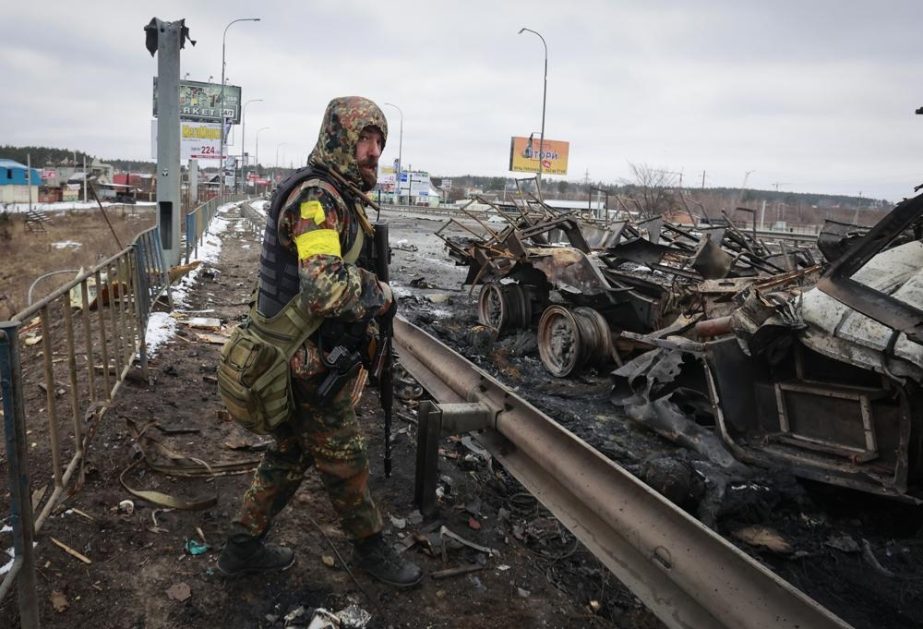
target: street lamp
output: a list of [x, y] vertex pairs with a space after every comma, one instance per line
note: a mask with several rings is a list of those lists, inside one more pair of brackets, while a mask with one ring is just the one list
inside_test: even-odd
[[221, 112], [220, 115], [220, 160], [221, 164], [220, 169], [220, 188], [219, 186], [220, 196], [224, 194], [224, 165], [225, 157], [224, 155], [225, 141], [225, 72], [226, 34], [231, 25], [238, 22], [247, 21], [258, 22], [261, 18], [240, 18], [231, 21], [225, 27], [222, 38], [221, 84], [220, 105]]
[[256, 134], [256, 143], [255, 164], [259, 166], [259, 134], [263, 131], [268, 129], [271, 127], [265, 127], [259, 128]]
[[279, 162], [279, 151], [280, 147], [293, 144], [288, 142], [282, 142], [277, 144], [276, 150], [275, 163], [274, 161], [275, 167], [275, 175], [278, 176]]
[[529, 32], [538, 36], [542, 41], [544, 49], [544, 78], [541, 131], [539, 153], [539, 165], [538, 182], [541, 183], [541, 178], [543, 167], [543, 160], [544, 156], [543, 147], [545, 124], [545, 116], [547, 89], [547, 76], [548, 58], [547, 45], [542, 35], [536, 31], [523, 27], [518, 34], [525, 32]]
[[399, 146], [397, 181], [398, 195], [398, 204], [400, 201], [400, 188], [401, 190], [400, 180], [402, 169], [402, 138], [403, 116], [402, 110], [396, 105], [386, 102], [385, 105], [393, 107], [398, 110], [400, 117]]
[[[241, 124], [242, 128], [241, 139], [241, 178], [243, 179], [246, 173], [245, 154], [245, 124], [246, 108], [250, 103], [257, 102], [263, 102], [263, 99], [252, 99], [245, 102], [242, 108]], [[237, 183], [235, 179], [235, 192], [238, 188]]]

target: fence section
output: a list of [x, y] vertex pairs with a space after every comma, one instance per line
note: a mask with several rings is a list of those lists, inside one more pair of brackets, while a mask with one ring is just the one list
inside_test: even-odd
[[[169, 271], [165, 264], [158, 227], [154, 227], [138, 235], [128, 247], [61, 287], [6, 322], [0, 322], [0, 392], [2, 396], [3, 426], [10, 486], [9, 518], [15, 556], [0, 585], [0, 602], [18, 580], [20, 621], [23, 627], [38, 627], [32, 541], [69, 487], [82, 485], [85, 455], [109, 404], [136, 361], [146, 368], [145, 332], [154, 304], [165, 295], [169, 298]], [[187, 216], [187, 253], [194, 248], [220, 205], [234, 199], [211, 200]], [[30, 446], [26, 460], [25, 434], [29, 433]]]
[[225, 203], [240, 201], [247, 199], [249, 195], [226, 195], [222, 197], [215, 197], [187, 213], [185, 227], [185, 256], [187, 265], [198, 252], [198, 245], [213, 217], [218, 208]]

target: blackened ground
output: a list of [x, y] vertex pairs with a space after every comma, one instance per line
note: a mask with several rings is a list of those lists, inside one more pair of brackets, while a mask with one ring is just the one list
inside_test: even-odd
[[[226, 529], [250, 480], [250, 473], [201, 478], [167, 476], [142, 465], [126, 471], [140, 454], [128, 424], [155, 421], [172, 435], [151, 427], [148, 431], [173, 451], [211, 464], [258, 459], [262, 439], [225, 420], [213, 377], [220, 346], [203, 341], [196, 330], [180, 324], [178, 336], [151, 359], [145, 378], [139, 373], [126, 382], [104, 420], [89, 451], [85, 484], [46, 521], [37, 546], [41, 614], [44, 627], [265, 627], [306, 626], [315, 607], [338, 611], [353, 603], [373, 614], [370, 627], [660, 627], [658, 621], [497, 465], [478, 456], [458, 438], [443, 443], [439, 511], [435, 519], [423, 522], [413, 504], [413, 473], [416, 432], [412, 421], [419, 392], [409, 385], [401, 388], [393, 433], [394, 471], [390, 479], [383, 479], [381, 416], [375, 391], [369, 388], [358, 408], [372, 459], [372, 492], [385, 514], [387, 539], [408, 546], [405, 555], [422, 566], [427, 575], [421, 587], [400, 593], [358, 572], [350, 574], [351, 543], [344, 537], [317, 477], [310, 473], [290, 504], [276, 519], [270, 539], [297, 549], [297, 564], [284, 573], [233, 579], [219, 578], [214, 566]], [[244, 314], [257, 266], [259, 234], [237, 229], [244, 222], [233, 220], [223, 238], [221, 259], [203, 271], [183, 310], [209, 310], [229, 328]], [[129, 494], [120, 484], [120, 474], [129, 486], [189, 498], [218, 497], [214, 507], [196, 511], [164, 510]], [[398, 284], [408, 287], [414, 268], [435, 283], [452, 279], [441, 274], [441, 265], [455, 274], [449, 263], [423, 258], [403, 261], [399, 235], [393, 274]], [[0, 628], [19, 625], [15, 594], [0, 606]], [[438, 535], [442, 526], [477, 545], [496, 549], [492, 557]], [[51, 536], [92, 560], [86, 565], [50, 542]], [[419, 225], [409, 224], [414, 236], [429, 243], [433, 224]], [[476, 571], [441, 579], [431, 574], [456, 567], [475, 567]], [[186, 551], [189, 540], [204, 541], [210, 549], [196, 556]], [[130, 513], [117, 507], [124, 499], [134, 502]], [[47, 483], [47, 474], [36, 474], [34, 487]], [[424, 245], [415, 253], [429, 255]]]
[[[249, 480], [249, 474], [197, 479], [164, 476], [141, 465], [125, 475], [130, 486], [190, 497], [217, 495], [217, 505], [202, 511], [161, 511], [125, 492], [117, 479], [138, 453], [126, 421], [156, 421], [165, 428], [189, 428], [198, 432], [168, 436], [153, 432], [176, 451], [214, 463], [258, 458], [261, 439], [224, 420], [213, 377], [219, 346], [201, 341], [193, 330], [180, 326], [182, 333], [151, 360], [147, 381], [139, 377], [124, 385], [90, 449], [86, 484], [45, 524], [38, 547], [43, 625], [47, 627], [283, 627], [286, 615], [297, 616], [289, 624], [305, 626], [315, 606], [337, 611], [353, 602], [373, 614], [372, 627], [659, 627], [660, 623], [506, 473], [455, 437], [442, 442], [440, 505], [437, 521], [421, 521], [413, 505], [414, 415], [418, 391], [401, 385], [393, 434], [394, 474], [383, 479], [381, 422], [375, 392], [369, 388], [359, 408], [372, 459], [372, 491], [386, 515], [388, 540], [400, 543], [419, 535], [421, 540], [404, 552], [428, 573], [421, 587], [397, 593], [357, 572], [352, 579], [333, 549], [349, 562], [350, 544], [343, 536], [317, 478], [311, 473], [289, 506], [277, 518], [271, 537], [298, 550], [297, 565], [283, 574], [227, 580], [215, 575], [214, 564], [228, 523]], [[434, 233], [441, 223], [409, 215], [388, 214], [393, 250], [392, 276], [402, 315], [429, 330], [621, 465], [667, 492], [691, 469], [704, 483], [716, 529], [730, 540], [858, 628], [922, 626], [920, 510], [859, 494], [800, 482], [782, 470], [755, 470], [746, 479], [730, 480], [724, 493], [717, 491], [722, 479], [707, 462], [620, 417], [609, 401], [609, 376], [604, 369], [561, 381], [550, 378], [541, 365], [530, 332], [493, 340], [476, 331], [475, 298], [460, 286], [467, 270], [453, 265]], [[204, 272], [185, 309], [214, 309], [228, 329], [243, 315], [253, 282], [259, 248], [259, 234], [237, 230], [233, 220], [219, 261]], [[733, 535], [751, 524], [770, 528], [793, 547], [786, 555], [750, 546]], [[443, 558], [438, 532], [441, 525], [474, 543], [498, 550], [497, 557], [448, 544]], [[0, 627], [17, 625], [15, 595], [0, 606]], [[49, 542], [52, 536], [89, 557], [93, 563], [84, 565]], [[200, 540], [199, 528], [211, 549], [194, 557], [183, 549], [188, 540]], [[479, 571], [439, 580], [433, 572], [473, 564]], [[185, 601], [169, 597], [167, 590], [183, 583], [190, 591]], [[126, 498], [135, 501], [132, 514], [117, 511], [117, 505]], [[676, 494], [694, 514], [701, 510], [697, 500]]]

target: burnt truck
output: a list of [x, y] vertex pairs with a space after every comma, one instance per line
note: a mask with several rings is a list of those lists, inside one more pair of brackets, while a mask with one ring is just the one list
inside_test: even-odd
[[[573, 211], [559, 212], [534, 197], [520, 204], [504, 207], [479, 198], [503, 219], [504, 228], [498, 229], [495, 221], [461, 210], [481, 228], [477, 230], [452, 218], [436, 232], [457, 264], [469, 267], [465, 284], [479, 288], [478, 321], [502, 334], [519, 329], [536, 329], [540, 358], [547, 371], [557, 377], [565, 377], [585, 367], [622, 363], [622, 354], [633, 350], [632, 342], [622, 335], [623, 331], [642, 333], [662, 329], [693, 316], [708, 317], [725, 314], [734, 296], [747, 286], [781, 275], [798, 274], [817, 267], [809, 250], [797, 248], [776, 252], [730, 224], [697, 230], [664, 222], [660, 217], [639, 222], [603, 219]], [[472, 234], [461, 238], [442, 235], [453, 223]]]
[[[682, 432], [684, 400], [701, 395], [710, 407], [716, 433], [737, 460], [767, 466], [782, 466], [794, 475], [923, 504], [923, 243], [920, 238], [923, 195], [904, 201], [863, 236], [837, 251], [814, 287], [750, 287], [738, 308], [722, 319], [700, 322], [682, 335], [647, 335], [643, 337], [655, 354], [642, 356], [614, 372], [615, 390], [629, 388], [635, 393], [629, 415], [664, 435]], [[623, 406], [629, 398], [614, 394], [614, 401]]]
[[845, 224], [827, 224], [814, 248], [772, 248], [731, 224], [695, 229], [661, 222], [600, 221], [573, 213], [553, 212], [538, 201], [511, 208], [495, 207], [507, 225], [502, 230], [471, 215], [484, 229], [468, 238], [444, 238], [451, 258], [469, 267], [466, 284], [480, 287], [478, 321], [500, 333], [523, 328], [536, 328], [540, 358], [550, 373], [561, 378], [589, 365], [613, 365], [613, 401], [625, 414], [669, 438], [681, 435], [695, 447], [710, 440], [726, 451], [716, 459], [784, 467], [798, 476], [923, 503], [923, 244], [921, 238], [923, 195], [903, 202], [869, 231]]

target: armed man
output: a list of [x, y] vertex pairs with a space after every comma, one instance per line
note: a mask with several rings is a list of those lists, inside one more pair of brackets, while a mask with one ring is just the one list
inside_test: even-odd
[[[365, 382], [369, 340], [375, 319], [387, 326], [397, 307], [389, 285], [377, 279], [371, 254], [374, 232], [363, 208], [372, 202], [365, 195], [376, 183], [378, 161], [387, 137], [387, 122], [378, 106], [364, 97], [333, 98], [326, 110], [317, 142], [304, 169], [294, 172], [276, 191], [271, 202], [261, 253], [257, 300], [242, 330], [255, 329], [265, 338], [288, 339], [293, 347], [278, 346], [288, 360], [288, 397], [291, 407], [284, 420], [250, 429], [272, 434], [275, 443], [265, 452], [218, 561], [218, 570], [227, 575], [286, 569], [294, 563], [294, 551], [264, 541], [273, 517], [292, 499], [308, 468], [315, 465], [344, 530], [355, 542], [354, 563], [375, 578], [398, 588], [411, 587], [423, 580], [420, 568], [399, 556], [382, 538], [382, 517], [368, 490], [369, 463], [353, 406]], [[249, 391], [228, 395], [221, 389], [233, 417], [247, 424], [246, 410], [269, 408], [273, 402], [247, 403]], [[254, 356], [251, 346], [225, 347], [221, 360], [234, 368], [260, 360], [234, 360], [233, 353], [244, 347]], [[280, 384], [283, 403], [286, 382]]]

